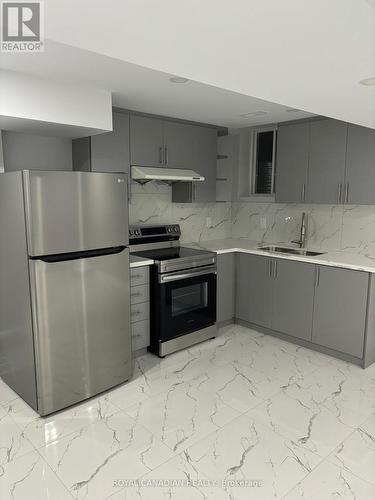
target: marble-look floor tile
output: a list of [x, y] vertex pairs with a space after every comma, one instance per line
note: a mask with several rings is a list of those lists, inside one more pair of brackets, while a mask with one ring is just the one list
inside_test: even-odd
[[0, 412], [0, 467], [2, 467], [6, 464], [33, 450], [33, 448], [31, 444], [24, 436], [21, 429], [7, 413], [3, 408]]
[[[248, 415], [243, 415], [186, 450], [186, 456], [190, 464], [210, 479], [220, 481], [234, 499], [247, 499], [252, 498], [268, 500], [272, 498], [279, 499], [307, 475], [322, 460], [318, 456], [288, 440], [284, 439], [276, 433], [252, 419]], [[231, 485], [230, 481], [249, 480], [249, 486], [236, 487]], [[259, 486], [255, 489], [250, 481], [257, 482]], [[224, 486], [226, 481], [228, 486]]]
[[200, 392], [208, 394], [215, 394], [224, 403], [242, 413], [254, 408], [268, 398], [278, 393], [281, 389], [282, 383], [277, 379], [273, 377], [269, 377], [267, 373], [256, 370], [251, 367], [242, 365], [235, 362], [214, 368], [206, 372], [200, 384], [199, 388]]
[[312, 472], [284, 497], [284, 500], [334, 500], [338, 499], [349, 500], [373, 500], [375, 497], [375, 486], [362, 480], [344, 469], [336, 466], [325, 459], [324, 461], [315, 468]]
[[33, 418], [33, 415], [26, 411], [13, 413], [13, 417], [16, 422], [22, 429], [23, 436], [30, 440], [35, 448], [40, 448], [83, 428], [88, 425], [98, 422], [111, 416], [121, 410], [110, 402], [105, 396], [87, 401], [68, 409], [43, 418]]
[[375, 413], [365, 422], [339, 446], [329, 458], [331, 462], [340, 467], [343, 467], [350, 472], [364, 480], [375, 485]]
[[39, 451], [76, 499], [94, 499], [101, 500], [114, 493], [113, 482], [118, 479], [136, 479], [160, 465], [172, 457], [173, 452], [148, 431], [124, 413], [120, 412], [99, 422], [84, 428], [43, 448]]
[[208, 375], [204, 375], [185, 383], [180, 380], [166, 392], [150, 398], [128, 409], [127, 413], [139, 423], [144, 426], [157, 436], [174, 451], [179, 452], [238, 416], [237, 411], [223, 403], [219, 396], [212, 392], [201, 391], [201, 388], [208, 379]]
[[165, 500], [169, 499], [184, 500], [232, 500], [226, 492], [221, 487], [214, 485], [190, 463], [185, 458], [186, 454], [182, 453], [145, 475], [140, 479], [139, 484], [135, 484], [126, 486], [120, 483], [117, 489], [120, 489], [113, 496], [109, 497], [112, 500]]
[[19, 399], [19, 396], [4, 382], [0, 379], [0, 406], [6, 406], [11, 402], [17, 399]]
[[291, 395], [286, 391], [278, 394], [261, 405], [250, 411], [248, 415], [279, 434], [284, 437], [309, 450], [323, 457], [325, 457], [334, 450], [337, 445], [344, 439], [353, 432], [353, 429], [339, 421], [334, 414], [322, 406], [316, 404], [310, 399], [310, 395], [302, 390], [294, 392], [290, 391]]
[[[321, 368], [305, 378], [300, 382], [300, 386], [318, 406], [322, 406], [330, 410], [342, 422], [355, 428], [375, 411], [375, 379], [368, 377], [364, 370], [354, 367], [348, 371], [345, 364], [337, 366], [331, 364]], [[291, 390], [297, 388], [294, 385]]]
[[72, 497], [68, 491], [43, 459], [35, 450], [29, 453], [5, 466], [0, 468], [0, 496], [1, 500], [72, 500]]

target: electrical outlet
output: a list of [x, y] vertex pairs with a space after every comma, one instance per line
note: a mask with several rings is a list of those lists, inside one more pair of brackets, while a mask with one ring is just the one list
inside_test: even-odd
[[212, 218], [210, 217], [206, 217], [206, 227], [209, 228], [211, 227], [212, 223]]
[[261, 216], [260, 219], [260, 228], [263, 229], [267, 229], [267, 220], [266, 216]]

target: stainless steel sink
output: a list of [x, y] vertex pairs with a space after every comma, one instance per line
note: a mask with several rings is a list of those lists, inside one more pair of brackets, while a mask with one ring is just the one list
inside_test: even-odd
[[284, 253], [294, 255], [310, 256], [314, 256], [323, 255], [324, 253], [325, 252], [320, 252], [305, 250], [307, 249], [288, 248], [276, 246], [266, 246], [262, 247], [259, 247], [260, 250], [278, 253]]

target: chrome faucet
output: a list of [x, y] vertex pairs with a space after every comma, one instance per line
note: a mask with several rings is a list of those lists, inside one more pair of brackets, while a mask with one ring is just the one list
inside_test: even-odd
[[307, 214], [303, 211], [302, 216], [300, 230], [300, 235], [299, 239], [293, 240], [292, 243], [298, 244], [299, 248], [304, 248], [306, 243], [307, 231]]

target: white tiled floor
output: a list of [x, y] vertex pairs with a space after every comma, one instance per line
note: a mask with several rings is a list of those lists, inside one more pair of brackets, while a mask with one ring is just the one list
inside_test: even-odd
[[132, 381], [99, 397], [42, 420], [4, 384], [0, 381], [0, 500], [131, 500], [260, 499], [313, 500], [338, 499], [375, 500], [375, 366], [365, 370], [239, 326], [222, 328], [218, 338], [170, 356], [163, 360], [148, 354], [136, 360]]

